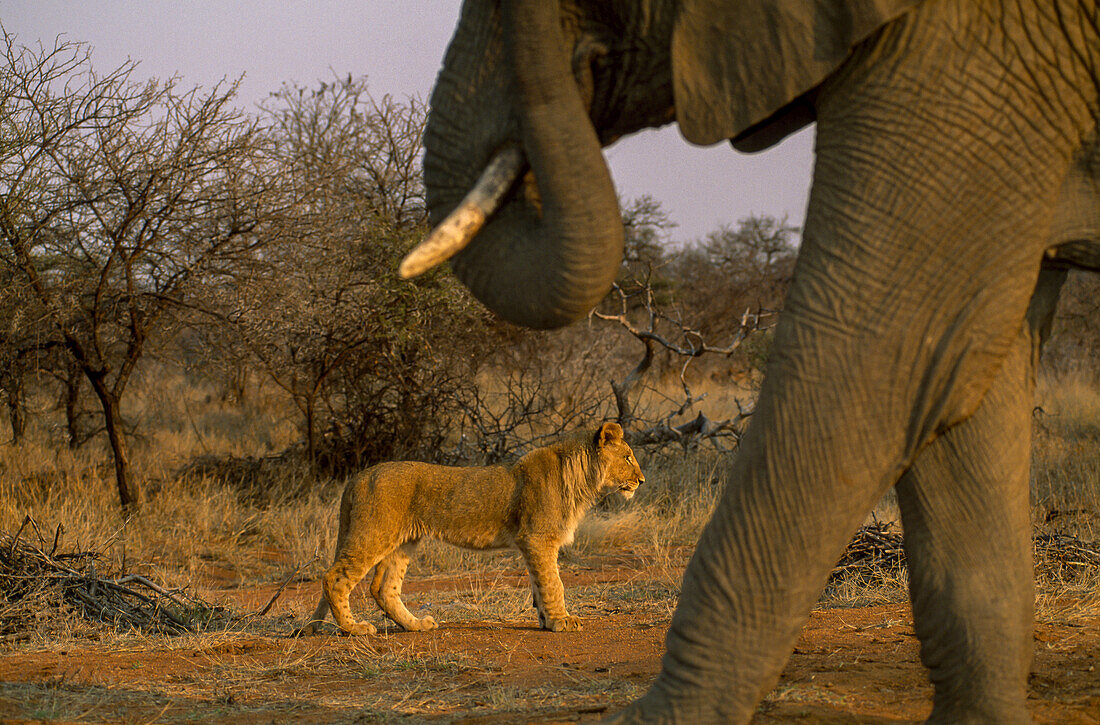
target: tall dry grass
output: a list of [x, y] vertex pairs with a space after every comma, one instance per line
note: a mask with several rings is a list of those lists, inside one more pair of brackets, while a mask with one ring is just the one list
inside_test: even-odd
[[[328, 557], [335, 536], [332, 500], [338, 493], [338, 482], [312, 479], [302, 465], [264, 465], [264, 456], [291, 446], [298, 436], [286, 403], [274, 390], [256, 389], [243, 404], [230, 404], [182, 374], [161, 371], [156, 380], [140, 386], [124, 413], [137, 432], [132, 438], [132, 464], [143, 500], [138, 512], [125, 519], [120, 512], [111, 462], [105, 447], [98, 439], [73, 452], [67, 448], [56, 426], [35, 425], [22, 445], [0, 445], [0, 530], [15, 531], [29, 514], [51, 537], [61, 525], [64, 539], [71, 546], [97, 548], [107, 544], [113, 556], [139, 563], [170, 585], [274, 580], [304, 564], [303, 576], [323, 571], [319, 558]], [[255, 462], [253, 479], [248, 487], [219, 475], [216, 466], [195, 467], [194, 462], [235, 459]]]
[[[110, 463], [105, 448], [95, 442], [78, 451], [69, 451], [47, 424], [33, 428], [31, 439], [19, 446], [0, 445], [0, 529], [13, 532], [29, 514], [51, 535], [60, 524], [68, 543], [91, 548], [109, 541], [111, 555], [138, 563], [171, 585], [226, 586], [281, 580], [296, 571], [301, 578], [319, 578], [331, 557], [336, 533], [336, 511], [343, 481], [313, 478], [303, 466], [271, 455], [292, 445], [298, 438], [293, 411], [275, 390], [253, 389], [243, 404], [230, 404], [181, 374], [161, 374], [132, 400], [126, 416], [137, 424], [133, 463], [145, 495], [142, 508], [127, 520], [119, 512]], [[728, 472], [732, 454], [704, 448], [686, 453], [674, 451], [641, 456], [648, 481], [629, 505], [618, 505], [614, 496], [585, 519], [564, 556], [578, 558], [626, 553], [656, 568], [666, 568], [670, 583], [678, 585], [678, 572], [710, 516]], [[1069, 533], [1094, 541], [1100, 533], [1100, 386], [1084, 378], [1074, 377], [1041, 382], [1036, 422], [1032, 486], [1036, 529]], [[469, 552], [425, 541], [414, 564], [417, 574], [523, 567], [515, 554]], [[708, 415], [718, 417], [732, 394], [720, 381], [696, 381], [697, 391], [708, 390]], [[214, 466], [194, 466], [195, 461], [218, 461], [230, 456], [252, 463], [247, 480]], [[888, 495], [875, 512], [880, 520], [897, 520], [896, 505]], [[674, 379], [667, 390], [649, 394], [673, 399]]]

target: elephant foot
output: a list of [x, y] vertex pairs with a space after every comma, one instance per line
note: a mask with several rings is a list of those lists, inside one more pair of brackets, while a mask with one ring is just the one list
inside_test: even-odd
[[645, 695], [622, 710], [612, 714], [599, 722], [620, 725], [670, 725], [686, 723], [720, 723], [732, 725], [749, 722], [755, 710], [755, 703], [733, 703], [722, 697], [722, 692], [710, 691], [698, 691], [688, 692], [685, 681], [677, 684], [664, 683], [658, 680]]
[[[605, 718], [600, 720], [601, 725], [630, 725], [635, 723], [652, 722], [660, 722], [660, 719], [643, 719], [643, 709], [640, 705], [642, 699], [634, 703], [630, 706]], [[647, 715], [651, 716], [657, 713], [647, 713]], [[671, 723], [671, 718], [667, 720]]]
[[979, 695], [965, 702], [954, 700], [944, 706], [944, 699], [940, 698], [934, 705], [932, 713], [926, 722], [930, 725], [948, 724], [975, 725], [982, 723], [995, 723], [1007, 725], [1024, 725], [1032, 722], [1023, 698], [1019, 698], [1014, 702], [1003, 702], [996, 705], [986, 702]]
[[[670, 725], [688, 720], [669, 707], [667, 701], [656, 701], [649, 694], [631, 704], [626, 708], [599, 721], [603, 725]], [[696, 719], [697, 722], [723, 722], [723, 720]]]

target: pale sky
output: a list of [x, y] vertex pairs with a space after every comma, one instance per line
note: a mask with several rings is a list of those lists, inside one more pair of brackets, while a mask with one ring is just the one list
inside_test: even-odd
[[[372, 95], [417, 96], [427, 99], [458, 16], [461, 0], [91, 0], [0, 0], [0, 22], [24, 44], [51, 44], [57, 34], [92, 45], [94, 67], [106, 72], [129, 58], [140, 62], [137, 75], [161, 77], [179, 74], [185, 86], [208, 85], [244, 74], [239, 103], [250, 107], [289, 80], [308, 86], [336, 75], [367, 75]], [[746, 155], [735, 152], [726, 144], [702, 148], [685, 143], [674, 126], [629, 137], [605, 150], [619, 194], [624, 200], [648, 194], [659, 200], [678, 226], [671, 236], [680, 241], [701, 237], [722, 223], [733, 224], [748, 214], [787, 215], [791, 224], [803, 223], [812, 161], [812, 130], [808, 129], [763, 154]]]

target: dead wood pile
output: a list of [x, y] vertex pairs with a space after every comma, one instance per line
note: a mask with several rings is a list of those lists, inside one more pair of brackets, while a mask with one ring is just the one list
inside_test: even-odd
[[[906, 568], [906, 561], [903, 545], [903, 535], [890, 523], [876, 521], [859, 529], [849, 544], [830, 577], [830, 585], [843, 581], [853, 581], [872, 584], [895, 578]], [[1035, 576], [1041, 581], [1064, 582], [1080, 582], [1100, 576], [1100, 543], [1085, 541], [1069, 534], [1037, 534], [1033, 537]]]
[[1033, 540], [1036, 575], [1041, 580], [1072, 582], [1083, 582], [1100, 575], [1100, 543], [1084, 541], [1076, 536], [1058, 533], [1035, 536]]
[[905, 568], [905, 558], [901, 533], [891, 530], [893, 524], [875, 521], [858, 529], [830, 576], [829, 585], [837, 584], [842, 581], [856, 582], [870, 585], [897, 578]]
[[50, 543], [42, 534], [36, 522], [29, 515], [15, 534], [0, 533], [0, 639], [18, 639], [28, 632], [60, 627], [74, 617], [109, 624], [121, 629], [137, 629], [147, 633], [177, 634], [193, 631], [217, 612], [216, 608], [181, 590], [165, 589], [141, 575], [121, 571], [97, 570], [106, 566], [101, 551], [60, 551], [62, 527], [58, 526]]

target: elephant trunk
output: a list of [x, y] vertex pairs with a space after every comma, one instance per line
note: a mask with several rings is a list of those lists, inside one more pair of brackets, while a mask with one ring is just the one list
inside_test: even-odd
[[[433, 108], [425, 138], [425, 176], [431, 220], [437, 223], [455, 208], [473, 185], [473, 176], [503, 149], [507, 151], [517, 137], [530, 170], [498, 211], [482, 206], [488, 220], [481, 232], [451, 261], [456, 274], [484, 304], [508, 320], [528, 327], [549, 328], [565, 325], [582, 317], [605, 296], [621, 264], [623, 240], [617, 197], [596, 134], [575, 83], [556, 2], [514, 0], [498, 16], [491, 7], [465, 12], [456, 38], [464, 38], [462, 47], [451, 46], [432, 99]], [[483, 63], [470, 63], [471, 52], [486, 58], [498, 54], [509, 58], [503, 66], [515, 69], [515, 78], [489, 80], [461, 75], [459, 68], [481, 68]], [[492, 25], [502, 24], [503, 47], [495, 46]], [[527, 167], [517, 162], [510, 172], [515, 176]]]

